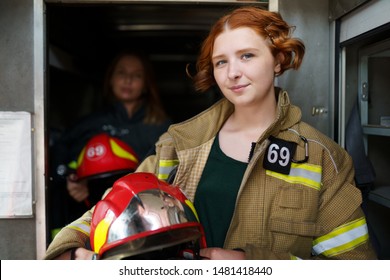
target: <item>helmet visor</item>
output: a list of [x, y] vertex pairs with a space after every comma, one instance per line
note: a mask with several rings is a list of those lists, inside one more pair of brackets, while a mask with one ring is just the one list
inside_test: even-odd
[[[198, 222], [192, 211], [188, 206], [169, 194], [159, 189], [149, 189], [135, 195], [130, 201], [127, 207], [112, 224], [108, 233], [106, 247], [103, 254], [103, 258], [121, 258], [152, 251], [199, 239], [201, 235]], [[122, 245], [118, 244], [119, 240]]]

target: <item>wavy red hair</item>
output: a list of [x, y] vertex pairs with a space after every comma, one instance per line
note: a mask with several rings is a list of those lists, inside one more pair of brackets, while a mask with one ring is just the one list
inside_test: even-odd
[[282, 75], [287, 69], [298, 69], [301, 64], [305, 51], [304, 43], [299, 39], [290, 37], [294, 27], [287, 24], [283, 19], [280, 14], [276, 12], [272, 12], [256, 7], [242, 7], [234, 10], [228, 14], [220, 18], [213, 26], [208, 36], [203, 42], [199, 56], [196, 65], [197, 72], [193, 78], [195, 89], [202, 92], [206, 91], [212, 86], [216, 84], [213, 74], [212, 56], [215, 39], [228, 28], [233, 29], [244, 27], [252, 28], [258, 34], [264, 38], [269, 39], [271, 51], [275, 57], [280, 53], [281, 62], [281, 68], [280, 72], [276, 73], [277, 76]]

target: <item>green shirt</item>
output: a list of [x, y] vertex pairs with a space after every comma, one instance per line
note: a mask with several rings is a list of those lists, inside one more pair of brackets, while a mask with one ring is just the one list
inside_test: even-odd
[[223, 247], [227, 231], [229, 227], [234, 210], [237, 194], [245, 171], [248, 163], [235, 160], [224, 154], [220, 148], [219, 144], [218, 135], [217, 135], [212, 146], [210, 153], [195, 194], [194, 205], [200, 220], [204, 228], [208, 247]]

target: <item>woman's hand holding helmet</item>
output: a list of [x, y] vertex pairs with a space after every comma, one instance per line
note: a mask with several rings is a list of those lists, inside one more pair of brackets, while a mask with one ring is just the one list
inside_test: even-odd
[[200, 257], [204, 259], [217, 260], [244, 260], [245, 258], [245, 252], [241, 250], [228, 250], [220, 248], [212, 247], [208, 248], [206, 248], [200, 249]]
[[96, 260], [98, 259], [98, 255], [94, 252], [86, 249], [84, 248], [78, 247], [80, 248], [73, 248], [56, 257], [55, 259], [58, 260]]
[[87, 180], [81, 180], [77, 181], [77, 175], [75, 174], [70, 174], [67, 178], [67, 189], [69, 194], [72, 198], [78, 202], [80, 202], [84, 201], [88, 198], [89, 194], [88, 186], [87, 184]]

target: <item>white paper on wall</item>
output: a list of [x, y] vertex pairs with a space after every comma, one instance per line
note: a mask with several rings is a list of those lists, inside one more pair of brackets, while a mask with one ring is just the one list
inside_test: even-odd
[[33, 207], [32, 192], [32, 165], [31, 160], [32, 156], [31, 135], [31, 114], [27, 112], [0, 112], [0, 218], [12, 218], [32, 216]]

